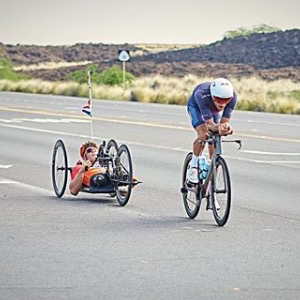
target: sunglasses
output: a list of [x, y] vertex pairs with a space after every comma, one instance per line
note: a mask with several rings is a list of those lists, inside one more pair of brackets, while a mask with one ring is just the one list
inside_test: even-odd
[[88, 148], [86, 151], [86, 153], [93, 153], [91, 152], [96, 151], [96, 149], [94, 148]]
[[213, 100], [219, 104], [225, 104], [231, 101], [232, 98], [225, 98], [213, 97]]

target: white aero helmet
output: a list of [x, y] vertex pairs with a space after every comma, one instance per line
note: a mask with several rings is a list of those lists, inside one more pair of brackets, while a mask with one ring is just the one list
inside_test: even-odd
[[232, 85], [230, 81], [224, 78], [218, 78], [211, 82], [210, 88], [210, 92], [212, 97], [224, 98], [229, 98], [233, 97], [233, 92], [234, 90]]

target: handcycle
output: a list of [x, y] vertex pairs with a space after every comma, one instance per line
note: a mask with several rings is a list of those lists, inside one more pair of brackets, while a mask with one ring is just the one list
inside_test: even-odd
[[[199, 183], [195, 184], [189, 183], [187, 180], [187, 174], [189, 170], [192, 157], [192, 152], [188, 153], [184, 161], [182, 179], [182, 186], [181, 191], [183, 198], [184, 205], [187, 215], [192, 219], [196, 217], [200, 209], [202, 199], [206, 198], [207, 201], [206, 210], [212, 209], [214, 218], [216, 222], [219, 226], [224, 226], [228, 219], [230, 213], [231, 203], [231, 184], [229, 171], [225, 160], [222, 156], [222, 142], [234, 142], [239, 144], [239, 149], [241, 149], [241, 140], [222, 140], [222, 137], [217, 133], [211, 133], [207, 141], [200, 141], [203, 145], [208, 142], [212, 143], [214, 150], [210, 165], [205, 179], [199, 179]], [[198, 175], [201, 171], [198, 165]]]
[[[111, 197], [115, 197], [121, 206], [125, 206], [128, 202], [131, 195], [132, 187], [141, 182], [137, 181], [133, 181], [133, 166], [130, 152], [127, 145], [123, 144], [119, 147], [115, 140], [111, 139], [108, 143], [104, 141], [99, 147], [96, 160], [102, 168], [105, 168], [106, 179], [108, 177], [108, 183], [103, 186], [98, 186], [82, 187], [81, 191], [89, 193], [108, 193]], [[62, 140], [59, 139], [55, 144], [52, 156], [52, 182], [54, 191], [57, 197], [62, 197], [65, 191], [68, 179], [68, 173], [71, 173], [73, 168], [68, 166], [68, 160], [66, 148]]]

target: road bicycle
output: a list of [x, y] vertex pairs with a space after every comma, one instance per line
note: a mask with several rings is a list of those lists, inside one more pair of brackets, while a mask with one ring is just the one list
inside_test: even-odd
[[[205, 179], [199, 179], [199, 183], [195, 184], [188, 182], [187, 177], [192, 157], [192, 152], [188, 153], [184, 161], [182, 179], [182, 186], [181, 191], [183, 198], [184, 205], [187, 215], [192, 219], [196, 217], [200, 209], [202, 198], [207, 200], [206, 210], [212, 209], [214, 218], [218, 226], [224, 226], [228, 219], [230, 213], [231, 203], [231, 181], [228, 167], [225, 160], [222, 156], [222, 142], [234, 142], [239, 144], [239, 149], [241, 149], [241, 140], [223, 140], [221, 136], [217, 133], [211, 133], [207, 141], [200, 141], [203, 145], [208, 142], [212, 144], [214, 148], [214, 150], [210, 165]], [[199, 175], [202, 171], [198, 165], [198, 173]]]

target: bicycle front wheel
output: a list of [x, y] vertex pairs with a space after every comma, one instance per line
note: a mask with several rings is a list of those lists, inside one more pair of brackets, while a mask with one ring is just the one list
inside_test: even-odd
[[230, 213], [231, 201], [231, 185], [229, 171], [226, 162], [221, 156], [217, 156], [216, 162], [215, 169], [212, 176], [211, 185], [211, 197], [213, 214], [216, 222], [219, 226], [224, 226], [228, 219]]
[[200, 201], [199, 196], [197, 193], [197, 188], [195, 192], [194, 192], [187, 190], [187, 174], [190, 168], [190, 165], [192, 157], [192, 153], [189, 153], [186, 157], [185, 161], [184, 162], [182, 178], [182, 191], [184, 206], [187, 214], [191, 219], [195, 218], [198, 214], [200, 207]]

